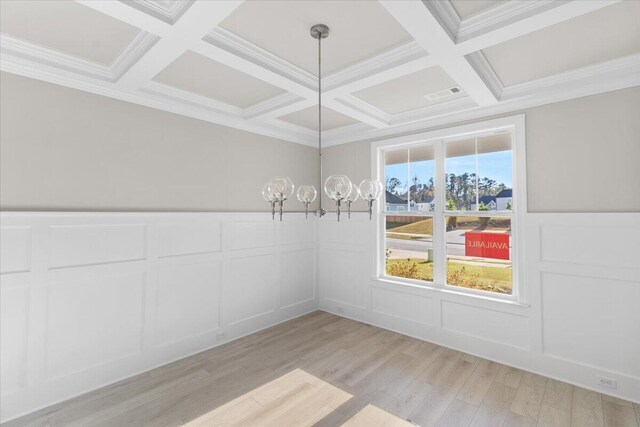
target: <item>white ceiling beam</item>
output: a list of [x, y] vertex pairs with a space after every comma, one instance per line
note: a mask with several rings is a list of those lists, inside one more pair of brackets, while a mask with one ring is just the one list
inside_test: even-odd
[[[554, 2], [537, 0], [529, 2], [520, 2], [510, 1], [487, 12], [479, 15], [477, 19], [484, 17], [484, 22], [477, 22], [472, 26], [466, 25], [471, 19], [463, 21], [460, 28], [462, 37], [458, 37], [459, 41], [455, 48], [459, 55], [465, 55], [515, 38], [614, 4], [622, 0], [575, 0], [567, 2], [558, 1]], [[482, 28], [474, 32], [472, 27]], [[464, 32], [470, 35], [464, 36]]]
[[339, 98], [336, 99], [323, 99], [322, 105], [342, 114], [353, 118], [376, 128], [385, 128], [389, 126], [389, 121], [380, 115], [372, 113], [371, 109], [375, 109], [375, 107], [371, 106], [363, 101], [361, 103], [366, 105], [355, 105]]
[[420, 1], [396, 0], [381, 0], [381, 3], [387, 10], [405, 29], [437, 62], [452, 79], [476, 102], [480, 105], [490, 105], [498, 102], [497, 96], [491, 90], [474, 69], [464, 56], [458, 54], [455, 49], [455, 43], [448, 32], [438, 21], [437, 17], [429, 9], [426, 2]]
[[290, 93], [286, 93], [251, 106], [244, 109], [243, 116], [248, 120], [264, 121], [278, 118], [288, 114], [294, 112], [316, 105], [317, 100], [309, 98], [303, 98]]

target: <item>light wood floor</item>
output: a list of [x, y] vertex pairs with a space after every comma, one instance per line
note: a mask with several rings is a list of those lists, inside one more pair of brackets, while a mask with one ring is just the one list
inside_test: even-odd
[[6, 424], [10, 426], [144, 426], [211, 425], [338, 426], [399, 426], [407, 424], [403, 419], [420, 426], [639, 426], [640, 406], [453, 350], [319, 311], [70, 400]]

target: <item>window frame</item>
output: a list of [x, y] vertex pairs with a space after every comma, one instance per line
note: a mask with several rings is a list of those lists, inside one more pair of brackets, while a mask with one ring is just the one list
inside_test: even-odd
[[[385, 212], [384, 197], [375, 206], [376, 241], [375, 246], [375, 269], [374, 276], [377, 280], [401, 285], [418, 286], [428, 289], [508, 302], [526, 304], [528, 300], [524, 284], [524, 217], [527, 211], [526, 175], [525, 120], [524, 114], [505, 117], [378, 141], [371, 143], [371, 155], [372, 169], [377, 179], [384, 183], [385, 175], [385, 152], [430, 145], [434, 146], [434, 160], [435, 210], [430, 212]], [[506, 132], [511, 133], [512, 153], [512, 211], [445, 211], [446, 191], [444, 179], [446, 155], [445, 144], [452, 141], [491, 135]], [[478, 217], [484, 216], [507, 217], [511, 219], [512, 265], [512, 293], [509, 295], [446, 284], [446, 244], [445, 225], [446, 217], [452, 215]], [[395, 216], [405, 216], [433, 218], [433, 228], [434, 278], [433, 282], [390, 276], [386, 276], [385, 243], [385, 224], [387, 214]]]

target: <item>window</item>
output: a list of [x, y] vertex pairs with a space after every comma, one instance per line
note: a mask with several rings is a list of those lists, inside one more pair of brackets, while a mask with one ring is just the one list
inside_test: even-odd
[[519, 216], [525, 210], [524, 187], [524, 121], [522, 115], [415, 136], [376, 143], [373, 148], [380, 176], [386, 187], [385, 196], [379, 210], [379, 276], [396, 281], [419, 284], [464, 292], [523, 299], [517, 287], [519, 282], [518, 267]]

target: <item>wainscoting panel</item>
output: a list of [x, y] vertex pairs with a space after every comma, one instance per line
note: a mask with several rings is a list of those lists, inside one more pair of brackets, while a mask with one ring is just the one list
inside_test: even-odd
[[46, 370], [48, 378], [55, 378], [86, 370], [122, 358], [133, 356], [141, 351], [142, 335], [143, 295], [145, 284], [145, 272], [125, 274], [87, 277], [81, 280], [50, 283], [47, 288], [47, 340], [45, 344], [47, 351], [47, 363]]
[[282, 274], [282, 288], [281, 303], [283, 307], [291, 307], [303, 303], [315, 300], [316, 296], [315, 282], [316, 272], [316, 252], [314, 248], [308, 248], [300, 250], [283, 251], [281, 260], [282, 264], [281, 268]]
[[219, 252], [221, 249], [221, 227], [220, 223], [213, 223], [204, 222], [196, 224], [158, 224], [158, 233], [159, 257], [168, 257], [210, 253]]
[[552, 273], [542, 273], [542, 284], [543, 352], [548, 355], [587, 364], [602, 369], [610, 369], [640, 378], [640, 278], [637, 282], [599, 279]]
[[95, 225], [50, 226], [50, 257], [49, 268], [60, 268], [77, 267], [85, 265], [101, 264], [145, 259], [145, 251], [146, 240], [145, 235], [146, 227], [142, 224], [125, 224], [119, 225], [99, 224]]
[[0, 374], [2, 381], [2, 396], [9, 394], [26, 386], [26, 362], [28, 335], [29, 286], [4, 287], [4, 283], [0, 291], [0, 311], [2, 315], [0, 326]]
[[1, 368], [0, 389], [2, 396], [0, 418], [2, 422], [256, 331], [317, 309], [316, 217], [305, 220], [303, 214], [287, 214], [283, 222], [271, 221], [271, 214], [231, 213], [35, 213], [1, 212], [0, 343]]
[[31, 266], [31, 227], [1, 227], [0, 232], [0, 274], [28, 272]]
[[442, 329], [497, 343], [524, 349], [529, 349], [529, 335], [522, 331], [528, 331], [528, 316], [521, 316], [480, 307], [448, 301], [442, 301]]
[[[324, 310], [541, 374], [624, 399], [640, 402], [640, 214], [564, 214], [526, 214], [523, 225], [525, 253], [523, 269], [525, 279], [521, 289], [523, 300], [517, 303], [462, 293], [454, 289], [405, 284], [376, 277], [376, 218], [370, 222], [367, 214], [355, 214], [351, 221], [319, 221], [320, 269], [320, 307]], [[617, 388], [611, 389], [598, 385], [598, 376], [617, 380]]]
[[161, 265], [158, 270], [158, 284], [156, 300], [155, 327], [155, 345], [167, 345], [186, 339], [192, 336], [215, 330], [219, 327], [220, 262], [197, 262], [178, 264], [169, 264]]
[[228, 276], [223, 285], [222, 299], [226, 301], [223, 311], [223, 318], [226, 324], [231, 325], [250, 320], [256, 317], [274, 312], [276, 308], [275, 254], [267, 254], [234, 259], [230, 261]]

